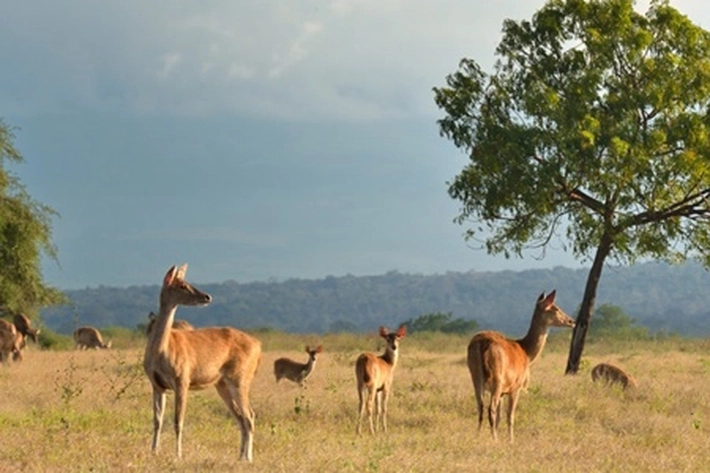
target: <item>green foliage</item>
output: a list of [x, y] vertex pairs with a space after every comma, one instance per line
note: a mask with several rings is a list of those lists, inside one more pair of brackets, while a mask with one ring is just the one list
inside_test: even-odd
[[621, 307], [609, 304], [603, 304], [596, 309], [593, 322], [589, 331], [590, 340], [603, 339], [632, 340], [644, 340], [649, 339], [649, 333], [648, 329], [637, 325], [636, 320], [627, 315]]
[[38, 338], [38, 343], [41, 349], [50, 350], [66, 350], [74, 348], [74, 342], [71, 336], [59, 334], [47, 327], [43, 327]]
[[476, 322], [472, 320], [466, 320], [459, 318], [452, 320], [453, 316], [451, 312], [447, 313], [436, 312], [436, 313], [424, 314], [414, 319], [410, 319], [403, 323], [407, 326], [408, 332], [412, 333], [428, 331], [433, 332], [453, 333], [462, 334], [472, 333], [478, 326]]
[[0, 119], [0, 299], [4, 310], [12, 313], [23, 312], [30, 316], [43, 307], [64, 302], [65, 298], [61, 292], [45, 284], [42, 279], [41, 268], [41, 259], [43, 254], [56, 260], [56, 249], [51, 241], [51, 219], [58, 215], [53, 209], [32, 199], [19, 179], [6, 168], [9, 163], [20, 163], [24, 160], [13, 144], [14, 136], [11, 128]]
[[469, 163], [449, 185], [449, 195], [463, 204], [457, 223], [474, 222], [467, 232], [468, 238], [483, 238], [489, 253], [520, 254], [524, 248], [544, 248], [553, 238], [564, 237], [577, 257], [589, 257], [594, 248], [602, 248], [602, 260], [608, 255], [622, 262], [648, 257], [679, 261], [692, 254], [710, 266], [710, 208], [710, 44], [710, 34], [663, 1], [652, 1], [646, 16], [635, 11], [632, 0], [551, 0], [528, 21], [505, 20], [494, 72], [488, 76], [474, 59], [462, 59], [458, 71], [446, 77], [447, 86], [434, 89], [436, 103], [446, 114], [439, 122], [440, 132], [468, 155]]

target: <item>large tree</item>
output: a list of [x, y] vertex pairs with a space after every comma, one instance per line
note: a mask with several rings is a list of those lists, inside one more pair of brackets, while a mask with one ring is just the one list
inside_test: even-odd
[[13, 130], [0, 118], [0, 311], [9, 313], [24, 312], [34, 316], [41, 307], [64, 302], [65, 298], [61, 292], [44, 284], [41, 272], [41, 258], [43, 254], [56, 261], [56, 250], [51, 240], [51, 219], [57, 214], [51, 208], [36, 201], [31, 197], [17, 176], [8, 169], [8, 164], [23, 162], [22, 154], [15, 148]]
[[609, 258], [620, 263], [630, 263], [642, 257], [678, 262], [694, 256], [710, 267], [710, 88], [710, 35], [664, 1], [652, 0], [646, 15], [636, 11], [632, 0], [551, 0], [528, 21], [505, 20], [493, 73], [487, 75], [474, 59], [462, 59], [458, 70], [446, 78], [446, 86], [434, 89], [436, 103], [446, 114], [438, 123], [441, 133], [466, 153], [470, 160], [449, 185], [449, 195], [463, 204], [456, 222], [469, 225], [467, 238], [482, 238], [489, 253], [520, 256], [526, 248], [537, 247], [543, 252], [550, 242], [557, 239], [578, 258], [592, 262], [572, 339], [566, 373], [577, 373], [604, 263]]

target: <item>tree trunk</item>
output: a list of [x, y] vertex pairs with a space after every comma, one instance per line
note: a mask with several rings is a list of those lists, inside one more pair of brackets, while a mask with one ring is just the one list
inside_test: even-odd
[[610, 252], [612, 245], [612, 239], [608, 231], [605, 231], [599, 245], [591, 268], [589, 273], [581, 306], [576, 321], [571, 342], [569, 355], [565, 374], [576, 374], [578, 371], [587, 331], [590, 323], [595, 302], [597, 290], [603, 268], [604, 261]]

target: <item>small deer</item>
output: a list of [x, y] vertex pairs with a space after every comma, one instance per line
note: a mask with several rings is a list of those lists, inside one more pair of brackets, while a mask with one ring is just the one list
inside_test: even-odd
[[373, 404], [375, 408], [376, 414], [375, 425], [379, 425], [379, 419], [381, 418], [383, 432], [387, 432], [387, 404], [391, 391], [394, 371], [399, 357], [399, 344], [406, 334], [406, 325], [401, 325], [396, 332], [390, 332], [382, 325], [379, 330], [379, 334], [386, 342], [385, 352], [379, 356], [373, 353], [364, 353], [359, 356], [356, 362], [355, 369], [359, 399], [359, 411], [357, 429], [358, 436], [361, 432], [361, 426], [363, 415], [367, 410], [370, 431], [374, 436], [375, 430], [373, 423]]
[[591, 376], [593, 381], [603, 380], [605, 383], [610, 385], [615, 384], [621, 385], [624, 390], [637, 387], [637, 383], [633, 376], [632, 376], [619, 367], [606, 363], [599, 363], [591, 370]]
[[521, 390], [528, 386], [530, 366], [542, 353], [550, 327], [574, 327], [575, 322], [555, 304], [556, 291], [553, 290], [549, 295], [541, 294], [536, 303], [528, 332], [522, 339], [514, 340], [506, 338], [503, 334], [492, 331], [480, 332], [474, 335], [468, 346], [467, 361], [475, 392], [478, 414], [478, 430], [482, 429], [484, 403], [483, 398], [485, 391], [490, 392], [491, 396], [488, 412], [488, 417], [493, 438], [497, 440], [497, 430], [500, 418], [501, 397], [507, 395], [509, 399], [507, 413], [509, 441], [513, 441], [513, 432], [515, 412]]
[[284, 378], [299, 384], [303, 388], [305, 381], [312, 372], [315, 366], [317, 355], [322, 352], [322, 345], [315, 348], [306, 347], [305, 351], [309, 356], [307, 363], [300, 363], [288, 358], [279, 358], [274, 363], [274, 372], [277, 383]]
[[176, 453], [178, 458], [182, 456], [182, 432], [187, 402], [188, 390], [197, 390], [214, 386], [230, 412], [235, 417], [241, 432], [241, 447], [240, 458], [249, 462], [253, 460], [253, 437], [255, 416], [249, 401], [249, 391], [261, 358], [261, 342], [244, 333], [229, 327], [218, 327], [189, 330], [171, 330], [178, 305], [205, 306], [213, 300], [210, 295], [197, 289], [185, 280], [187, 263], [179, 267], [173, 265], [165, 275], [160, 293], [160, 307], [154, 327], [149, 335], [144, 357], [144, 369], [153, 389], [153, 433], [152, 450], [157, 452], [165, 407], [166, 391], [171, 390], [175, 392], [175, 413]]
[[102, 336], [99, 330], [93, 327], [87, 326], [76, 328], [73, 334], [76, 349], [85, 350], [90, 348], [99, 349], [110, 349], [112, 345], [112, 342], [104, 343]]

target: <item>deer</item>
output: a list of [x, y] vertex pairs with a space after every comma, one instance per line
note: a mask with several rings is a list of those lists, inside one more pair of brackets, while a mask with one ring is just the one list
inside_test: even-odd
[[515, 412], [521, 390], [527, 388], [530, 375], [530, 367], [542, 353], [545, 345], [550, 327], [575, 327], [575, 321], [555, 304], [556, 290], [545, 296], [544, 291], [537, 299], [528, 332], [522, 339], [515, 340], [507, 338], [501, 333], [493, 331], [484, 331], [476, 333], [472, 338], [467, 348], [467, 362], [474, 388], [478, 414], [478, 431], [482, 429], [484, 404], [483, 399], [485, 392], [489, 392], [491, 397], [488, 409], [488, 418], [493, 439], [497, 441], [497, 430], [500, 419], [501, 399], [504, 394], [508, 396], [507, 414], [508, 434], [511, 444], [514, 439], [514, 426]]
[[[188, 322], [185, 320], [179, 319], [174, 321], [172, 325], [172, 329], [187, 330], [194, 330], [194, 327]], [[149, 321], [146, 327], [146, 335], [149, 336], [152, 331], [154, 327], [156, 322], [157, 314], [151, 311], [148, 317]]]
[[309, 357], [307, 363], [300, 363], [288, 358], [279, 358], [274, 363], [274, 374], [277, 382], [284, 378], [299, 384], [299, 386], [304, 387], [304, 383], [315, 367], [317, 355], [322, 352], [322, 345], [315, 348], [306, 347], [305, 350]]
[[621, 385], [623, 390], [637, 387], [637, 383], [633, 376], [629, 374], [622, 369], [614, 365], [607, 363], [598, 363], [591, 371], [591, 376], [593, 381], [604, 380], [605, 383], [609, 385], [617, 384]]
[[176, 435], [176, 456], [182, 458], [182, 435], [188, 392], [214, 386], [230, 412], [236, 420], [241, 432], [241, 444], [240, 459], [249, 462], [253, 462], [253, 440], [255, 415], [249, 400], [250, 388], [261, 359], [261, 342], [245, 333], [230, 327], [215, 327], [186, 330], [171, 329], [178, 306], [207, 306], [213, 299], [208, 293], [201, 291], [185, 280], [187, 265], [172, 266], [165, 275], [159, 297], [160, 306], [153, 329], [148, 338], [144, 358], [144, 369], [153, 389], [153, 429], [152, 451], [158, 452], [167, 390], [175, 392], [174, 426]]
[[0, 320], [0, 361], [6, 363], [9, 361], [10, 353], [12, 354], [13, 361], [22, 361], [22, 356], [21, 349], [23, 345], [24, 339], [23, 335], [18, 332], [14, 324], [1, 318]]
[[36, 329], [32, 328], [32, 324], [30, 319], [24, 314], [20, 313], [14, 315], [13, 322], [16, 328], [23, 336], [23, 340], [29, 338], [35, 343], [37, 343], [40, 329]]
[[359, 399], [359, 410], [357, 428], [357, 434], [360, 435], [363, 415], [367, 411], [370, 432], [374, 435], [376, 430], [373, 424], [373, 404], [375, 408], [376, 414], [375, 425], [379, 425], [379, 419], [381, 419], [383, 432], [387, 433], [387, 404], [391, 391], [394, 371], [399, 357], [399, 344], [406, 334], [406, 325], [401, 325], [396, 332], [389, 332], [387, 328], [382, 325], [379, 329], [379, 336], [385, 340], [386, 344], [384, 353], [379, 356], [373, 353], [363, 353], [357, 358], [355, 369]]
[[84, 350], [91, 348], [97, 349], [110, 349], [112, 345], [111, 341], [105, 343], [99, 330], [90, 326], [82, 326], [84, 327], [79, 327], [73, 332], [73, 336], [75, 343], [75, 349]]

